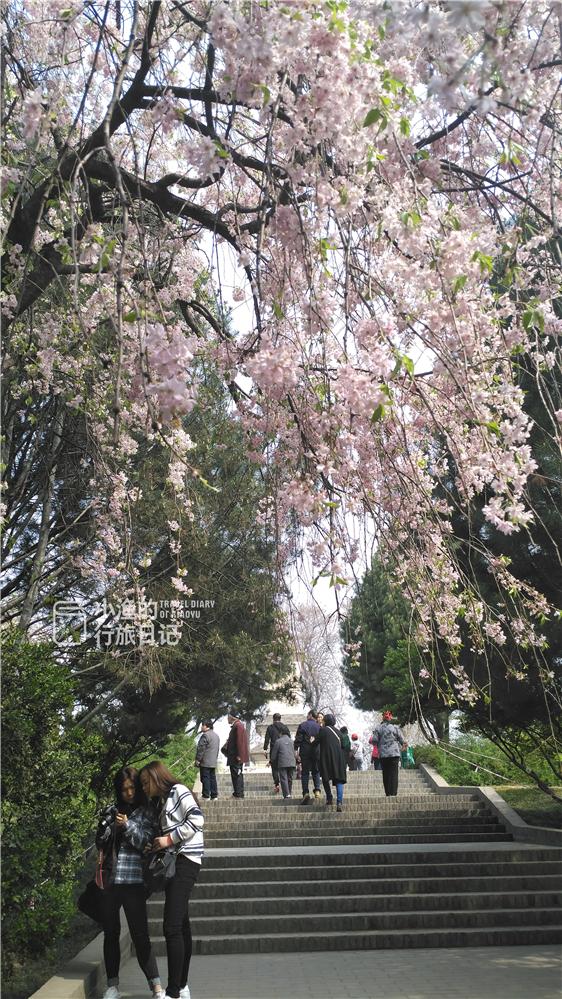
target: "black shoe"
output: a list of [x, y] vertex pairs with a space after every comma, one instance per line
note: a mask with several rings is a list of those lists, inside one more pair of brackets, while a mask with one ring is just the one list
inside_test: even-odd
[[311, 801], [310, 796], [308, 793], [304, 795], [300, 803], [302, 805], [308, 804]]
[[343, 811], [343, 807], [341, 803], [338, 803], [337, 806], [336, 810], [337, 812], [341, 812]]

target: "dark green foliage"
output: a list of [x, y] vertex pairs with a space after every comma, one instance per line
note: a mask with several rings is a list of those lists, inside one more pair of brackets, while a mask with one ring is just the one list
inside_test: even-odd
[[[477, 598], [493, 608], [498, 621], [506, 620], [504, 645], [484, 639], [483, 649], [479, 648], [465, 622], [461, 623], [462, 646], [460, 662], [480, 692], [479, 700], [469, 708], [459, 705], [487, 735], [494, 726], [500, 730], [512, 726], [525, 729], [532, 723], [547, 725], [554, 736], [561, 737], [559, 700], [562, 681], [562, 613], [535, 620], [536, 630], [546, 637], [546, 646], [540, 649], [528, 639], [528, 631], [517, 641], [510, 622], [528, 617], [516, 588], [498, 587], [492, 567], [493, 559], [501, 561], [516, 580], [544, 597], [549, 604], [562, 610], [562, 463], [553, 425], [526, 356], [517, 357], [516, 371], [519, 384], [525, 393], [524, 409], [533, 422], [530, 439], [532, 454], [538, 467], [527, 483], [527, 505], [533, 512], [533, 521], [528, 527], [507, 535], [493, 529], [484, 517], [483, 508], [493, 494], [487, 493], [472, 502], [469, 517], [457, 511], [453, 518], [453, 528], [457, 543], [456, 557]], [[562, 374], [557, 370], [542, 373], [542, 392], [558, 400], [562, 394]], [[444, 495], [457, 508], [455, 470], [451, 461], [451, 478], [443, 484]], [[446, 674], [449, 666], [446, 662], [439, 664]]]
[[92, 829], [95, 818], [95, 799], [90, 787], [100, 747], [98, 737], [76, 728], [73, 719], [74, 685], [68, 666], [55, 661], [52, 647], [47, 643], [32, 643], [14, 628], [2, 631], [3, 665], [3, 727], [2, 785], [3, 879], [2, 907], [4, 966], [8, 973], [15, 958], [43, 952], [65, 928], [74, 910], [73, 894], [75, 874], [86, 836]]
[[[247, 444], [243, 430], [232, 423], [231, 404], [213, 372], [205, 372], [197, 406], [183, 424], [196, 446], [189, 453], [189, 461], [198, 474], [190, 479], [188, 496], [195, 516], [192, 521], [181, 519], [182, 563], [187, 570], [185, 581], [197, 601], [215, 601], [212, 607], [200, 609], [200, 616], [185, 621], [181, 642], [164, 656], [166, 682], [178, 702], [189, 707], [191, 718], [220, 717], [231, 703], [237, 705], [244, 717], [249, 718], [266, 702], [271, 685], [284, 683], [290, 672], [291, 655], [288, 636], [278, 607], [279, 579], [277, 575], [275, 545], [255, 516], [267, 489], [261, 475], [246, 457]], [[143, 583], [152, 599], [163, 600], [183, 596], [172, 589], [170, 579], [177, 574], [176, 560], [169, 547], [168, 521], [179, 517], [175, 497], [166, 483], [166, 469], [154, 447], [139, 474], [144, 496], [136, 513], [135, 533], [141, 554], [149, 552], [153, 561], [143, 576]]]
[[364, 710], [389, 709], [405, 723], [416, 721], [420, 712], [434, 727], [439, 737], [447, 737], [449, 710], [427, 683], [418, 678], [421, 661], [416, 645], [405, 637], [411, 617], [411, 606], [393, 586], [390, 577], [378, 558], [374, 558], [353, 599], [349, 614], [342, 629], [344, 643], [362, 642], [357, 662], [352, 655], [344, 654], [343, 671], [357, 706]]
[[[167, 740], [158, 756], [178, 779], [190, 788], [199, 776], [199, 768], [194, 765], [196, 745], [196, 739], [194, 734], [178, 733]], [[134, 765], [139, 768], [152, 761], [154, 755], [145, 755], [134, 760]]]

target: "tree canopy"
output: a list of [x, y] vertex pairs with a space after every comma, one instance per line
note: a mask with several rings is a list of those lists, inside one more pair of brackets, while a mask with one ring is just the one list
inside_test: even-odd
[[[460, 651], [468, 621], [478, 649], [531, 643], [539, 657], [547, 639], [541, 628], [559, 612], [551, 591], [526, 582], [497, 554], [503, 537], [534, 538], [542, 513], [532, 489], [539, 470], [532, 449], [533, 420], [518, 373], [522, 354], [543, 406], [542, 432], [559, 451], [562, 399], [551, 374], [560, 363], [560, 321], [553, 307], [558, 269], [559, 12], [548, 2], [372, 3], [314, 0], [307, 4], [226, 2], [85, 4], [31, 0], [4, 8], [4, 213], [3, 303], [8, 387], [4, 401], [7, 543], [11, 558], [6, 607], [28, 626], [41, 593], [52, 596], [74, 574], [127, 590], [142, 570], [123, 557], [133, 542], [129, 512], [137, 491], [133, 464], [140, 447], [163, 446], [179, 504], [190, 502], [186, 482], [199, 476], [181, 418], [192, 411], [201, 388], [201, 361], [212, 360], [229, 390], [248, 458], [267, 483], [256, 514], [275, 541], [280, 561], [299, 548], [294, 535], [302, 531], [316, 570], [343, 587], [359, 552], [348, 530], [350, 518], [364, 517], [416, 612], [419, 643], [444, 642], [455, 664], [448, 674], [454, 698], [466, 706], [480, 700], [479, 685]], [[477, 602], [456, 532], [459, 517], [494, 576], [494, 599], [480, 589]], [[560, 707], [559, 663], [536, 673], [545, 700]], [[205, 274], [222, 309], [212, 309], [201, 283]], [[60, 473], [71, 454], [76, 476], [61, 486]], [[491, 280], [498, 259], [504, 268], [501, 288]], [[224, 304], [233, 308], [234, 323], [224, 322]], [[471, 520], [476, 500], [482, 526]]]

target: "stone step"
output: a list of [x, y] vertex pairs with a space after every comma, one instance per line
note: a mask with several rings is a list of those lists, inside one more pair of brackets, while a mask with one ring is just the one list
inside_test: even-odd
[[[391, 895], [407, 895], [455, 892], [459, 894], [467, 892], [494, 892], [499, 895], [505, 892], [518, 892], [562, 891], [562, 876], [544, 875], [501, 877], [480, 876], [468, 877], [444, 877], [437, 881], [433, 878], [361, 879], [315, 880], [311, 886], [311, 881], [281, 881], [283, 895], [309, 898], [311, 893], [316, 897], [323, 896], [354, 895], [358, 905], [358, 897], [372, 893]], [[206, 881], [195, 890], [194, 899], [200, 895], [208, 900], [215, 899], [237, 899], [272, 898], [279, 901], [280, 881], [237, 882], [215, 883]], [[163, 907], [163, 902], [150, 902], [156, 907]]]
[[[346, 933], [339, 930], [319, 935], [310, 934], [307, 926], [305, 932], [249, 935], [197, 936], [193, 941], [193, 953], [199, 955], [237, 953], [308, 952], [379, 949], [398, 949], [446, 947], [519, 946], [557, 945], [562, 941], [562, 921], [547, 925], [505, 925], [476, 927], [408, 928], [361, 931]], [[166, 954], [165, 942], [162, 937], [152, 937], [153, 949], [158, 957]]]
[[[339, 915], [325, 917], [314, 915], [306, 917], [306, 933], [295, 928], [295, 916], [249, 917], [219, 919], [215, 917], [192, 919], [194, 954], [215, 953], [290, 952], [308, 951], [443, 946], [479, 946], [497, 944], [500, 939], [503, 944], [558, 943], [562, 942], [562, 911], [557, 907], [540, 910], [528, 909], [416, 912], [371, 913], [353, 912], [353, 931], [346, 930]], [[152, 941], [156, 955], [165, 954], [165, 940], [154, 933]]]
[[331, 853], [327, 851], [303, 854], [295, 851], [285, 852], [281, 850], [271, 852], [255, 850], [242, 856], [215, 851], [205, 858], [203, 872], [212, 870], [215, 874], [220, 869], [229, 869], [229, 877], [235, 868], [247, 873], [249, 869], [261, 868], [276, 872], [283, 867], [298, 870], [298, 877], [305, 876], [304, 871], [318, 868], [327, 872], [336, 867], [359, 865], [386, 869], [396, 865], [414, 865], [418, 871], [421, 864], [439, 865], [445, 863], [452, 864], [456, 867], [463, 864], [479, 864], [492, 865], [495, 871], [497, 864], [506, 864], [514, 871], [514, 865], [522, 862], [527, 864], [532, 861], [562, 863], [562, 851], [556, 848], [538, 847], [533, 851], [519, 848], [515, 846], [508, 850], [488, 848], [484, 853], [477, 847], [466, 847], [461, 850], [448, 850], [446, 846], [439, 850], [425, 851], [421, 848], [397, 852], [393, 850], [375, 850], [362, 853]]
[[[353, 926], [348, 928], [355, 933], [376, 929], [427, 928], [447, 928], [459, 925], [463, 927], [541, 925], [558, 925], [562, 923], [562, 909], [558, 906], [540, 909], [515, 908], [506, 910], [496, 907], [465, 910], [456, 907], [447, 909], [424, 911], [410, 908], [402, 911], [365, 911], [356, 909], [353, 914]], [[193, 936], [201, 936], [229, 932], [232, 936], [290, 932], [294, 926], [295, 913], [285, 915], [271, 912], [267, 915], [229, 916], [201, 916], [191, 921]], [[338, 930], [345, 932], [346, 928], [337, 912], [306, 914], [306, 934], [320, 933]]]
[[[381, 773], [372, 778], [367, 775], [355, 780], [347, 780], [345, 786], [352, 789], [359, 794], [367, 794], [371, 789], [378, 788], [385, 790]], [[248, 777], [244, 777], [244, 792], [275, 794], [275, 786], [271, 778], [259, 781], [251, 781]], [[433, 794], [438, 793], [421, 777], [411, 777], [401, 773], [398, 779], [398, 790], [407, 787], [420, 788]], [[232, 782], [229, 777], [217, 778], [217, 789], [225, 794], [229, 791], [232, 792]], [[293, 776], [293, 788], [302, 788], [301, 778]], [[309, 788], [313, 786], [310, 780]], [[322, 785], [321, 790], [325, 790]]]
[[329, 809], [321, 815], [308, 816], [297, 815], [289, 817], [285, 816], [276, 817], [270, 822], [249, 819], [247, 823], [240, 819], [235, 823], [213, 822], [211, 817], [205, 827], [205, 836], [214, 835], [231, 834], [237, 836], [244, 833], [257, 837], [268, 832], [299, 833], [340, 830], [344, 828], [353, 831], [394, 827], [399, 824], [402, 828], [417, 827], [432, 828], [444, 825], [448, 827], [463, 826], [498, 825], [498, 818], [484, 811], [472, 815], [464, 809], [458, 812], [441, 812], [434, 816], [430, 817], [421, 813], [401, 813], [349, 819], [345, 812], [339, 813]]
[[496, 877], [537, 880], [541, 877], [554, 881], [558, 877], [562, 877], [560, 861], [504, 863], [498, 862], [488, 863], [476, 860], [468, 863], [393, 863], [382, 865], [362, 863], [356, 857], [356, 863], [332, 864], [328, 866], [312, 865], [306, 867], [280, 866], [214, 868], [214, 857], [205, 861], [196, 888], [203, 883], [205, 891], [212, 886], [231, 891], [243, 890], [244, 885], [269, 884], [273, 892], [279, 892], [278, 882], [291, 885], [302, 884], [304, 893], [312, 891], [308, 882], [314, 881], [314, 890], [321, 891], [324, 883], [351, 880], [370, 885], [380, 880], [398, 885], [416, 884], [421, 878], [438, 886], [446, 879], [459, 879], [463, 881], [474, 877], [485, 881]]
[[[382, 784], [383, 778], [382, 771], [376, 771], [372, 767], [368, 770], [358, 771], [347, 771], [347, 783], [361, 785], [378, 782]], [[248, 786], [273, 787], [273, 777], [269, 767], [267, 771], [249, 772], [244, 772], [244, 781]], [[399, 769], [399, 781], [420, 782], [426, 782], [426, 778], [419, 770], [411, 769]], [[226, 787], [232, 785], [230, 770], [216, 772], [217, 785]], [[300, 781], [301, 777], [296, 777], [296, 770], [293, 774], [293, 782]]]
[[[436, 911], [494, 910], [529, 909], [552, 909], [562, 907], [562, 892], [551, 891], [509, 892], [497, 894], [493, 892], [468, 892], [460, 894], [439, 892], [420, 894], [376, 894], [362, 895], [359, 899], [353, 894], [303, 898], [284, 894], [282, 898], [276, 899], [274, 905], [275, 915], [272, 916], [272, 897], [254, 897], [243, 900], [222, 898], [214, 901], [204, 898], [191, 900], [190, 915], [194, 922], [200, 918], [234, 918], [262, 916], [275, 919], [280, 916], [295, 917], [309, 919], [318, 915], [337, 918], [339, 914], [352, 913], [354, 917], [359, 908], [363, 914], [375, 913], [379, 915], [391, 912], [411, 912], [424, 913]], [[149, 923], [151, 934], [161, 932], [161, 914], [151, 911]]]
[[[344, 807], [346, 814], [360, 817], [385, 813], [394, 814], [396, 810], [409, 811], [425, 811], [428, 815], [443, 810], [445, 806], [437, 800], [421, 795], [407, 797], [399, 796], [397, 798], [373, 797], [367, 800], [344, 797]], [[272, 816], [279, 816], [284, 813], [292, 817], [301, 814], [323, 814], [327, 807], [324, 798], [302, 806], [300, 798], [274, 799], [259, 804], [259, 818], [264, 821]], [[207, 820], [220, 819], [231, 821], [241, 817], [256, 816], [256, 801], [248, 798], [223, 800], [219, 798], [214, 802], [201, 802], [201, 807]], [[460, 798], [447, 795], [448, 809], [453, 810], [469, 806], [482, 806], [476, 795]]]
[[[355, 836], [351, 839], [345, 836], [328, 836], [324, 838], [312, 838], [283, 841], [274, 839], [262, 841], [255, 846], [272, 849], [280, 847], [294, 847], [301, 846], [316, 847], [320, 849], [330, 846], [344, 847], [349, 846], [388, 846], [392, 844], [425, 843], [504, 843], [510, 840], [511, 836], [506, 833], [466, 833], [453, 835], [446, 833], [420, 833], [416, 836]], [[209, 842], [209, 849], [232, 850], [248, 849], [248, 840], [230, 840], [226, 842]]]
[[208, 848], [223, 849], [258, 848], [312, 846], [329, 846], [382, 845], [415, 843], [478, 842], [510, 841], [513, 836], [496, 827], [483, 827], [481, 831], [471, 830], [465, 831], [463, 827], [438, 832], [419, 829], [406, 833], [394, 828], [388, 832], [357, 835], [344, 831], [341, 835], [327, 833], [323, 835], [276, 836], [262, 837], [257, 841], [253, 836], [223, 837], [208, 835], [207, 840]]

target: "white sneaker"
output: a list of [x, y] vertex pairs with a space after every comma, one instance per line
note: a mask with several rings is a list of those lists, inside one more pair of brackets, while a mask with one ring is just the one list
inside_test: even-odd
[[117, 986], [112, 986], [108, 987], [103, 996], [103, 999], [121, 999], [121, 995]]
[[180, 991], [180, 999], [191, 999], [191, 995], [190, 990], [188, 985], [187, 985], [182, 989]]

